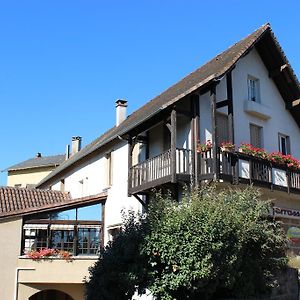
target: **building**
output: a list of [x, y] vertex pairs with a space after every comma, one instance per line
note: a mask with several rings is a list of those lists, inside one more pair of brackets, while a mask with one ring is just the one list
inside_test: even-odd
[[[259, 186], [265, 199], [272, 199], [274, 206], [274, 215], [283, 220], [288, 233], [292, 238], [298, 235], [300, 224], [300, 173], [298, 160], [273, 153], [273, 160], [267, 160], [264, 153], [257, 155], [251, 147], [262, 148], [269, 152], [280, 152], [300, 159], [300, 85], [269, 24], [265, 24], [253, 33], [226, 50], [127, 117], [126, 113], [127, 101], [121, 100], [116, 101], [116, 125], [94, 141], [62, 163], [37, 185], [37, 189], [65, 192], [70, 192], [72, 199], [95, 199], [102, 205], [101, 232], [101, 243], [106, 244], [118, 231], [122, 222], [122, 210], [143, 211], [150, 199], [151, 188], [170, 189], [179, 200], [184, 186], [198, 186], [205, 182], [216, 181], [221, 186], [243, 187], [252, 184]], [[238, 148], [243, 142], [253, 146], [244, 145], [244, 152], [223, 149], [222, 142], [229, 142]], [[23, 241], [27, 230], [25, 217], [21, 212], [18, 228], [19, 241], [21, 234], [19, 226], [23, 226]], [[34, 283], [35, 271], [28, 271], [26, 284], [30, 285]], [[30, 259], [21, 257], [17, 261], [26, 261], [26, 267], [31, 268], [33, 263]], [[13, 217], [7, 215], [0, 226], [10, 226], [7, 222]], [[297, 253], [299, 244], [291, 242], [291, 250]], [[74, 250], [74, 261], [82, 259], [82, 255]], [[41, 216], [35, 214], [34, 219], [36, 225], [43, 220]], [[52, 244], [50, 235], [47, 246]], [[58, 285], [54, 290], [61, 290]], [[77, 229], [72, 227], [75, 235]]]
[[[37, 300], [41, 299], [82, 300], [84, 296], [83, 278], [88, 275], [88, 267], [95, 263], [98, 257], [100, 246], [103, 240], [102, 223], [102, 209], [106, 197], [106, 193], [73, 200], [70, 194], [57, 191], [30, 189], [10, 187], [0, 187], [0, 235], [2, 243], [0, 251], [1, 286], [0, 299], [24, 299]], [[44, 258], [51, 254], [52, 259], [30, 259], [24, 253], [30, 252], [32, 257], [36, 257], [37, 253], [30, 250], [40, 250], [51, 247], [60, 251], [60, 255], [52, 255], [55, 253], [44, 253]], [[79, 256], [74, 259], [64, 256], [70, 252]]]
[[39, 151], [35, 157], [14, 165], [10, 167], [3, 171], [7, 171], [7, 186], [32, 188], [49, 174], [65, 160], [79, 151], [80, 151], [81, 147], [82, 138], [79, 136], [72, 136], [71, 152], [69, 145], [67, 145], [65, 154], [48, 156], [43, 156]]
[[14, 165], [4, 170], [8, 172], [7, 177], [7, 185], [15, 187], [33, 187], [48, 175], [58, 166], [65, 160], [65, 155], [44, 156], [43, 157], [41, 153], [37, 153], [36, 157], [27, 160], [20, 163]]

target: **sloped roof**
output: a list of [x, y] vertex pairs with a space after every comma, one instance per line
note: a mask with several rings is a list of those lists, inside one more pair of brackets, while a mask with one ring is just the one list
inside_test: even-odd
[[11, 171], [27, 169], [42, 167], [46, 167], [51, 166], [55, 167], [61, 164], [65, 159], [65, 155], [55, 155], [53, 156], [35, 157], [14, 165], [8, 168], [7, 167], [7, 171]]
[[107, 197], [107, 193], [103, 193], [91, 196], [80, 198], [72, 199], [70, 193], [65, 193], [58, 191], [50, 190], [30, 189], [26, 188], [4, 187], [0, 187], [0, 219], [7, 218], [48, 211], [51, 210], [68, 208], [76, 205], [87, 204], [94, 201], [103, 200]]
[[42, 187], [49, 180], [57, 176], [62, 172], [74, 164], [116, 138], [129, 132], [137, 126], [151, 118], [155, 115], [173, 104], [187, 95], [195, 91], [213, 81], [221, 78], [229, 71], [233, 68], [240, 58], [247, 54], [254, 46], [268, 34], [276, 45], [280, 57], [288, 66], [291, 76], [292, 83], [296, 92], [300, 96], [300, 90], [299, 83], [291, 67], [274, 36], [271, 30], [270, 24], [265, 24], [248, 36], [232, 46], [178, 82], [134, 112], [124, 121], [117, 127], [112, 128], [84, 148], [68, 160], [63, 163], [39, 183], [37, 187]]

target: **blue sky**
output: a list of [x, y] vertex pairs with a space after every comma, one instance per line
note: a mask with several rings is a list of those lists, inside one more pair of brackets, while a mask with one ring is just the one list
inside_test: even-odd
[[[35, 156], [37, 152], [47, 155], [64, 153], [66, 144], [70, 142], [72, 135], [82, 135], [84, 146], [115, 124], [115, 100], [122, 97], [129, 101], [128, 111], [130, 113], [174, 83], [210, 59], [266, 22], [270, 22], [274, 31], [299, 79], [300, 67], [299, 1], [244, 1], [240, 0], [214, 1], [143, 0], [87, 1], [33, 1], [0, 1], [0, 99], [1, 103], [0, 126], [1, 145], [0, 150], [0, 171], [14, 164]], [[0, 185], [6, 184], [6, 173], [0, 173]]]

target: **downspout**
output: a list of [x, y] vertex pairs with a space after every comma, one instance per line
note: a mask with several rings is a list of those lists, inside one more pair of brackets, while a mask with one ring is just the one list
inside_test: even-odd
[[30, 270], [35, 271], [35, 268], [26, 268], [18, 267], [16, 268], [15, 277], [15, 285], [14, 300], [18, 300], [18, 287], [19, 281], [18, 283], [19, 279], [19, 271], [22, 270]]

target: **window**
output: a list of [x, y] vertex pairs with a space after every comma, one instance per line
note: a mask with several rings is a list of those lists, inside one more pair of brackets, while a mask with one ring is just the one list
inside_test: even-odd
[[279, 142], [279, 151], [283, 154], [285, 155], [290, 154], [290, 137], [286, 135], [280, 133], [278, 134]]
[[228, 115], [227, 115], [220, 113], [217, 112], [216, 116], [217, 130], [218, 146], [220, 146], [222, 142], [227, 142], [229, 141], [228, 122]]
[[254, 147], [261, 148], [263, 147], [262, 136], [262, 127], [257, 125], [251, 124], [250, 125], [250, 142]]
[[97, 254], [99, 253], [100, 245], [100, 240], [99, 238], [101, 230], [101, 227], [95, 227], [88, 225], [79, 225], [78, 228], [78, 254]]
[[251, 76], [248, 76], [248, 99], [249, 101], [260, 102], [260, 92], [259, 83], [259, 79], [255, 78]]
[[66, 225], [51, 225], [51, 248], [67, 251], [71, 253], [74, 253], [74, 226]]
[[48, 239], [47, 241], [48, 231], [48, 225], [46, 224], [28, 224], [24, 225], [24, 250], [25, 252], [33, 250], [39, 250], [47, 247]]
[[23, 233], [23, 240], [24, 252], [46, 248], [68, 251], [74, 255], [88, 255], [99, 254], [102, 238], [102, 203], [97, 203], [91, 205], [79, 207], [67, 210], [57, 211], [45, 214], [37, 214], [24, 220]]

